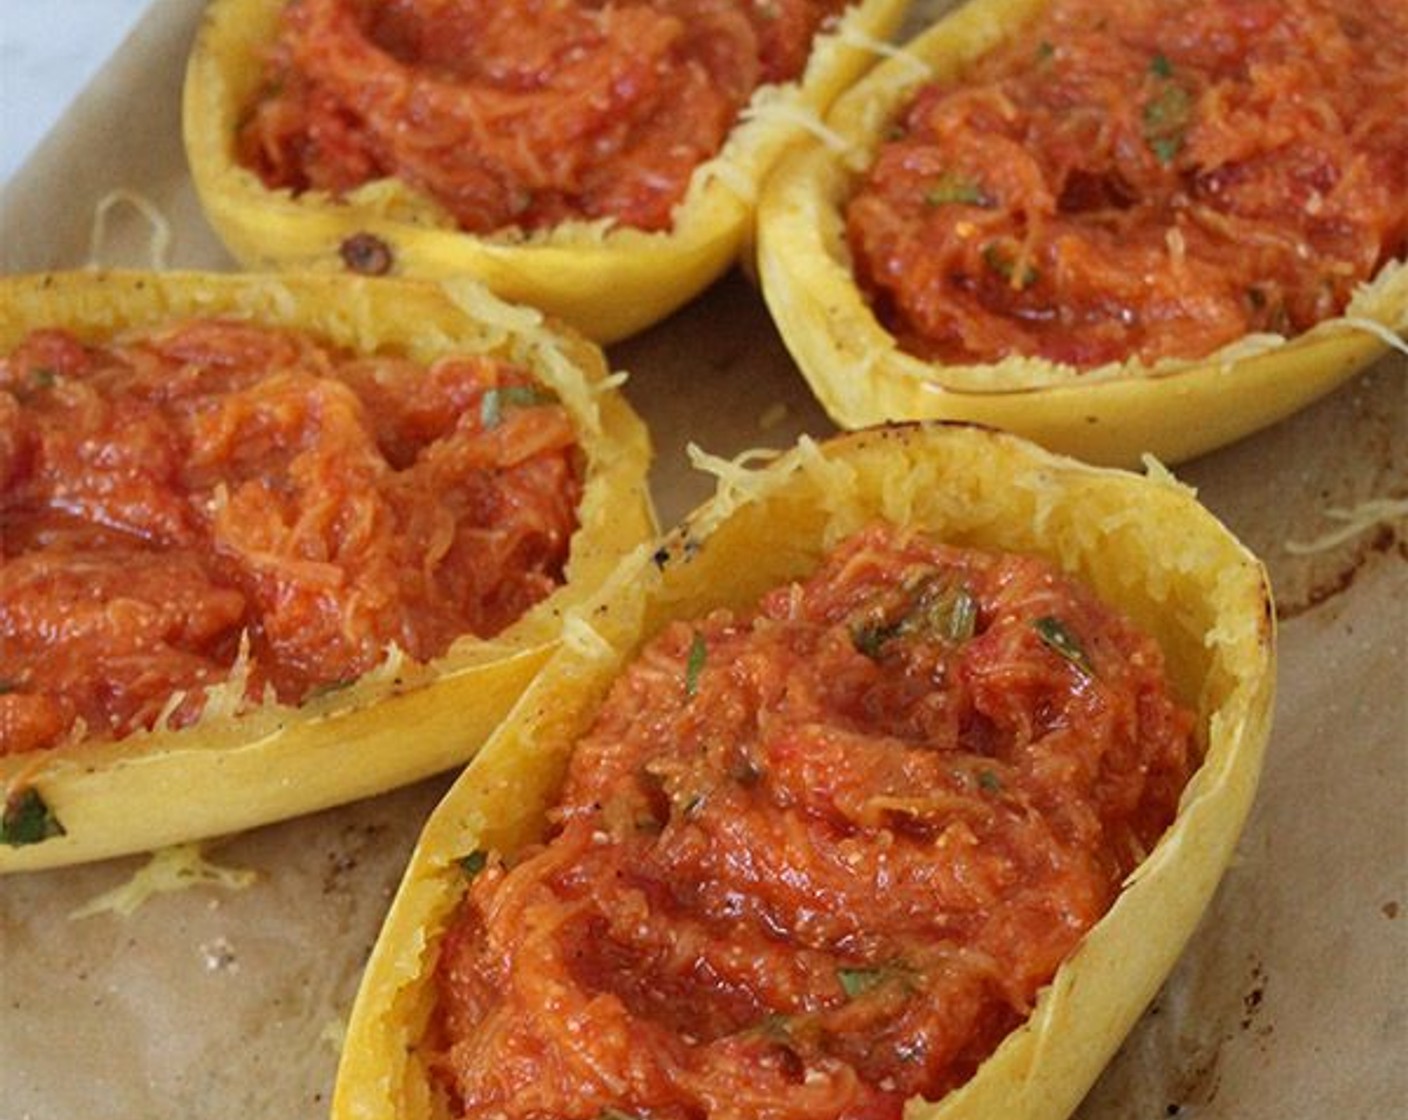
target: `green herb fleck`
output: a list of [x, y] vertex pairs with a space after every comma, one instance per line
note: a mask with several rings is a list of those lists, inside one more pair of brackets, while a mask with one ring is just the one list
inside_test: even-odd
[[1161, 163], [1168, 164], [1175, 159], [1182, 146], [1182, 139], [1177, 137], [1162, 137], [1151, 140], [1149, 146]]
[[899, 625], [880, 622], [866, 622], [853, 625], [850, 630], [852, 642], [857, 651], [872, 660], [878, 657], [884, 644], [898, 634]]
[[472, 879], [478, 876], [485, 868], [488, 862], [488, 853], [481, 849], [476, 849], [463, 857], [458, 861], [461, 868], [467, 878]]
[[9, 794], [0, 815], [0, 842], [12, 847], [19, 847], [38, 843], [51, 838], [66, 835], [66, 830], [37, 790], [31, 785]]
[[1165, 58], [1162, 70], [1159, 65], [1160, 54], [1151, 68], [1160, 81], [1157, 91], [1144, 105], [1142, 116], [1145, 140], [1158, 159], [1165, 164], [1172, 162], [1182, 147], [1192, 113], [1192, 99], [1188, 91], [1169, 79], [1172, 69]]
[[1150, 65], [1150, 72], [1160, 78], [1167, 79], [1172, 77], [1173, 71], [1172, 63], [1161, 51], [1154, 55]]
[[943, 577], [933, 576], [919, 581], [908, 589], [911, 599], [902, 617], [894, 621], [873, 618], [851, 625], [851, 637], [857, 651], [873, 659], [879, 656], [885, 643], [901, 636], [936, 637], [952, 642], [966, 641], [975, 634], [978, 618], [978, 602], [966, 586], [949, 584]]
[[838, 981], [848, 999], [854, 999], [880, 985], [888, 977], [888, 970], [881, 968], [842, 968], [837, 970]]
[[1002, 790], [1002, 782], [997, 773], [989, 769], [983, 769], [977, 773], [977, 781], [980, 788], [984, 791], [990, 793], [996, 793]]
[[1039, 276], [1037, 269], [1030, 264], [1025, 265], [1018, 275], [1015, 257], [998, 242], [989, 242], [983, 248], [982, 257], [987, 267], [1022, 291], [1035, 284]]
[[1038, 44], [1036, 51], [1036, 59], [1038, 63], [1045, 63], [1052, 59], [1056, 52], [1055, 46], [1050, 41], [1042, 39]]
[[613, 1107], [602, 1108], [598, 1115], [598, 1120], [642, 1120], [639, 1114], [627, 1112]]
[[1036, 620], [1033, 625], [1041, 640], [1051, 649], [1069, 662], [1080, 671], [1083, 676], [1093, 677], [1093, 671], [1085, 651], [1069, 629], [1057, 617], [1045, 616]]
[[707, 646], [703, 635], [696, 631], [693, 635], [687, 659], [685, 679], [685, 692], [687, 697], [692, 697], [698, 692], [699, 680], [707, 658]]
[[0, 679], [0, 695], [5, 695], [17, 691], [20, 687], [18, 683], [14, 681], [4, 679]]
[[944, 173], [938, 179], [924, 194], [923, 198], [926, 205], [932, 207], [948, 204], [964, 204], [985, 207], [990, 206], [990, 202], [978, 183], [952, 173]]
[[536, 385], [511, 385], [489, 388], [481, 399], [480, 418], [482, 427], [487, 430], [497, 427], [502, 421], [504, 410], [513, 407], [533, 407], [556, 402], [557, 397], [548, 390]]
[[952, 641], [961, 642], [973, 637], [976, 631], [978, 616], [978, 603], [976, 598], [968, 588], [960, 587], [946, 603], [946, 624], [943, 629], [944, 635]]
[[854, 999], [883, 985], [898, 981], [904, 983], [907, 989], [913, 990], [916, 974], [901, 960], [877, 966], [850, 968], [838, 968], [836, 973], [839, 984], [848, 999]]
[[35, 386], [39, 388], [49, 388], [56, 384], [58, 377], [57, 371], [47, 367], [38, 367], [32, 371], [32, 379]]

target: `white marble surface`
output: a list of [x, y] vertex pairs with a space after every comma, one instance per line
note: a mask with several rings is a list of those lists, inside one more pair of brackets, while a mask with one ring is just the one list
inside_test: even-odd
[[151, 0], [0, 0], [0, 183], [8, 180], [62, 115], [66, 108], [121, 44]]

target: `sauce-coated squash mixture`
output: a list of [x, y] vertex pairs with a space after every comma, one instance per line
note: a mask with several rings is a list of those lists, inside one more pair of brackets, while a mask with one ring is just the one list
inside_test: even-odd
[[1197, 756], [1190, 713], [1171, 698], [1159, 647], [1079, 583], [1034, 556], [956, 548], [880, 522], [842, 543], [810, 578], [770, 591], [752, 614], [718, 611], [694, 622], [672, 622], [620, 676], [575, 752], [547, 840], [505, 860], [492, 851], [467, 852], [462, 865], [472, 878], [438, 956], [439, 1001], [429, 1041], [446, 1091], [466, 1117], [691, 1120], [711, 1115], [899, 1120], [906, 1098], [939, 1095], [963, 1080], [1030, 1011], [1037, 992], [1116, 897], [1124, 880], [1169, 824]]
[[426, 367], [393, 354], [356, 357], [301, 331], [207, 318], [93, 344], [62, 330], [36, 330], [0, 364], [0, 683], [0, 753], [33, 750], [90, 734], [116, 738], [155, 725], [182, 727], [200, 717], [208, 688], [239, 674], [252, 701], [271, 693], [287, 703], [350, 682], [379, 664], [393, 647], [420, 661], [437, 657], [460, 635], [495, 635], [559, 585], [576, 521], [582, 468], [570, 419], [551, 394], [505, 362], [485, 357], [443, 358]]
[[372, 180], [394, 176], [438, 201], [464, 231], [484, 233], [511, 226], [534, 230], [572, 219], [608, 218], [639, 229], [665, 230], [696, 166], [717, 153], [756, 86], [799, 76], [816, 30], [844, 6], [839, 0], [632, 0], [604, 5], [586, 0], [402, 0], [370, 4], [344, 0], [297, 0], [286, 9], [281, 35], [269, 61], [267, 86], [240, 133], [240, 157], [270, 187], [343, 193]]
[[958, 82], [926, 85], [902, 114], [848, 207], [848, 232], [856, 273], [878, 316], [905, 349], [925, 359], [964, 364], [1028, 354], [1084, 368], [1131, 358], [1201, 357], [1252, 332], [1294, 335], [1342, 312], [1356, 286], [1408, 252], [1408, 11], [1402, 4], [1323, 0], [1133, 0], [1112, 7], [1106, 0], [1056, 0], [1024, 32], [982, 59]]

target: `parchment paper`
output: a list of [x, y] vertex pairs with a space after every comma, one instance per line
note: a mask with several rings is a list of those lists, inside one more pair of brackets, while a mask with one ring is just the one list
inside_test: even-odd
[[[1275, 728], [1255, 815], [1213, 907], [1168, 984], [1081, 1109], [1081, 1120], [1148, 1120], [1172, 1116], [1227, 1120], [1375, 1120], [1403, 1114], [1408, 1094], [1408, 705], [1408, 550], [1401, 518], [1306, 556], [1286, 550], [1339, 527], [1326, 510], [1408, 495], [1408, 362], [1396, 354], [1289, 421], [1175, 471], [1268, 564], [1279, 603], [1281, 672]], [[206, 885], [153, 898], [130, 916], [73, 914], [144, 866], [145, 856], [0, 879], [0, 1120], [298, 1118], [326, 1115], [340, 1033], [363, 963], [420, 824], [450, 780], [448, 775], [360, 803], [209, 844], [207, 858], [256, 875], [245, 890]], [[133, 205], [114, 207], [96, 259], [106, 265], [232, 268], [201, 216], [180, 151], [179, 96], [186, 52], [200, 15], [200, 0], [157, 0], [137, 30], [0, 198], [0, 269], [21, 272], [88, 264], [96, 203], [114, 189], [135, 192], [158, 208], [174, 235], [164, 262], [152, 259], [152, 228]], [[612, 350], [613, 364], [632, 373], [626, 392], [652, 427], [658, 452], [652, 486], [663, 523], [670, 524], [713, 489], [685, 460], [688, 441], [721, 455], [834, 430], [793, 368], [748, 280], [733, 274], [665, 324]]]

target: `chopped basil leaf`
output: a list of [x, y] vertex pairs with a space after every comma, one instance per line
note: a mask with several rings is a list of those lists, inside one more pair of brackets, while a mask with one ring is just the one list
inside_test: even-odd
[[1173, 75], [1173, 67], [1171, 62], [1161, 51], [1154, 55], [1150, 65], [1150, 72], [1158, 77], [1167, 79]]
[[460, 859], [458, 863], [468, 879], [474, 879], [488, 864], [488, 853], [481, 849], [476, 849]]
[[51, 838], [66, 835], [66, 830], [35, 787], [25, 787], [8, 795], [0, 819], [0, 842], [12, 847], [19, 847], [38, 843]]
[[1167, 79], [1172, 71], [1168, 66], [1168, 73], [1163, 73], [1155, 67], [1154, 71], [1162, 80], [1158, 90], [1144, 106], [1142, 116], [1145, 140], [1160, 162], [1167, 164], [1173, 160], [1181, 149], [1190, 120], [1192, 108], [1192, 97], [1183, 87]]
[[987, 769], [978, 771], [977, 781], [980, 788], [986, 792], [993, 793], [999, 792], [1003, 789], [1001, 779], [994, 771]]
[[491, 388], [485, 392], [480, 404], [480, 420], [483, 428], [490, 429], [498, 426], [502, 421], [504, 409], [512, 407], [532, 407], [556, 402], [556, 395], [537, 385], [510, 385]]
[[897, 960], [884, 964], [870, 967], [838, 968], [836, 973], [839, 984], [848, 999], [854, 999], [883, 985], [897, 982], [902, 983], [906, 991], [913, 992], [917, 985], [918, 975], [903, 961]]
[[987, 207], [990, 202], [979, 184], [973, 181], [951, 173], [942, 174], [934, 185], [925, 191], [923, 198], [926, 205], [933, 207], [951, 203], [966, 204]]
[[837, 970], [837, 978], [848, 999], [853, 999], [876, 987], [885, 980], [889, 972], [883, 968], [842, 968]]
[[978, 617], [978, 604], [974, 595], [965, 587], [960, 587], [946, 603], [944, 636], [955, 642], [965, 641], [975, 635]]
[[1150, 141], [1150, 147], [1160, 162], [1166, 164], [1171, 163], [1176, 157], [1182, 145], [1182, 139], [1177, 137], [1160, 137]]
[[872, 659], [878, 657], [884, 644], [898, 633], [898, 626], [885, 623], [866, 622], [852, 626], [850, 631], [853, 644], [858, 652]]
[[698, 690], [699, 680], [706, 661], [707, 653], [707, 645], [702, 634], [695, 632], [692, 639], [686, 666], [685, 685], [685, 692], [687, 697], [693, 697]]
[[857, 651], [873, 659], [879, 655], [884, 644], [894, 638], [902, 636], [937, 637], [956, 643], [965, 641], [975, 635], [978, 618], [978, 602], [966, 586], [949, 584], [942, 577], [934, 576], [921, 581], [909, 589], [913, 597], [903, 616], [896, 621], [868, 620], [851, 626], [851, 637]]
[[1069, 662], [1087, 677], [1093, 676], [1093, 670], [1083, 648], [1065, 625], [1057, 617], [1045, 616], [1036, 620], [1033, 625], [1041, 640], [1051, 649]]
[[1036, 56], [1038, 63], [1043, 63], [1048, 61], [1055, 56], [1056, 47], [1048, 40], [1041, 40], [1037, 47]]
[[1018, 275], [1014, 257], [996, 242], [990, 242], [982, 249], [982, 258], [988, 268], [1020, 289], [1025, 289], [1033, 285], [1039, 277], [1037, 269], [1028, 263]]

